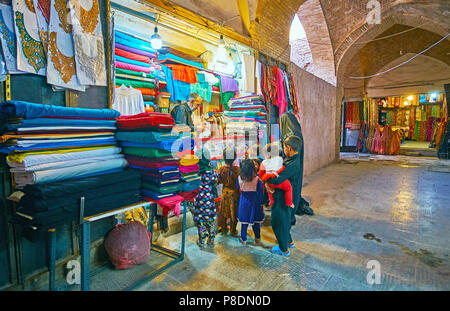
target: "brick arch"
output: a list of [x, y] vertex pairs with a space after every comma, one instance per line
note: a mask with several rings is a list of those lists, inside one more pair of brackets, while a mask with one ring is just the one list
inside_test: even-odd
[[[438, 18], [434, 15], [433, 19], [427, 18], [425, 13], [420, 14], [416, 9], [416, 14], [412, 14], [411, 10], [406, 10], [401, 4], [399, 7], [390, 9], [383, 17], [381, 24], [372, 26], [365, 24], [354, 31], [340, 45], [336, 50], [335, 54], [337, 73], [338, 85], [342, 87], [346, 85], [346, 74], [350, 66], [355, 67], [355, 57], [366, 45], [358, 43], [372, 40], [374, 39], [395, 25], [402, 25], [410, 27], [419, 27], [418, 29], [433, 33], [438, 38], [444, 36], [449, 32], [448, 23], [440, 23]], [[359, 80], [360, 88], [368, 81]], [[359, 83], [355, 82], [351, 84], [354, 87]], [[364, 75], [362, 68], [360, 74]], [[380, 64], [379, 69], [385, 64]]]
[[[333, 50], [328, 26], [323, 9], [319, 0], [308, 0], [301, 4], [297, 13], [305, 31], [312, 57], [313, 67], [310, 72], [333, 85], [336, 85], [336, 76]], [[295, 50], [291, 50], [291, 60], [296, 64], [296, 59], [302, 48], [302, 44], [294, 45], [290, 47]], [[295, 49], [299, 48], [298, 52]]]

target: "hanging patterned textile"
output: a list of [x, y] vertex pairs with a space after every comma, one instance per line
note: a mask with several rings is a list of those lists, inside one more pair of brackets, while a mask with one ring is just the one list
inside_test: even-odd
[[346, 115], [345, 128], [350, 129], [351, 129], [353, 121], [353, 103], [351, 102], [347, 102], [346, 105]]
[[[70, 34], [66, 33], [62, 27], [63, 23], [60, 19], [61, 14], [58, 14], [57, 9], [62, 7], [61, 3], [65, 0], [51, 0], [51, 12], [50, 17], [48, 51], [47, 82], [52, 85], [80, 91], [85, 91], [85, 86], [81, 85], [77, 79], [75, 61], [72, 38]], [[68, 11], [69, 7], [64, 7], [64, 10]]]
[[353, 115], [351, 129], [354, 130], [359, 130], [361, 125], [360, 116], [360, 103], [358, 102], [354, 102], [353, 105]]
[[8, 5], [0, 4], [0, 24], [1, 42], [2, 48], [7, 70], [9, 74], [20, 73], [17, 69], [17, 60], [16, 39], [14, 29], [14, 23], [12, 13], [12, 7]]
[[40, 37], [39, 32], [36, 15], [32, 1], [20, 0], [12, 0], [14, 16], [16, 41], [17, 43], [17, 68], [22, 71], [45, 76], [47, 63], [45, 51]]
[[70, 17], [73, 27], [73, 39], [75, 50], [75, 56], [77, 76], [81, 84], [97, 86], [107, 86], [105, 55], [102, 30], [100, 20], [99, 5], [98, 0], [89, 0], [92, 4], [90, 10], [85, 9], [79, 0], [69, 0], [70, 12]]
[[50, 19], [50, 8], [51, 0], [32, 0], [32, 4], [34, 7], [34, 11], [36, 15], [37, 20], [37, 24], [40, 38], [44, 48], [46, 54], [48, 50], [48, 27]]

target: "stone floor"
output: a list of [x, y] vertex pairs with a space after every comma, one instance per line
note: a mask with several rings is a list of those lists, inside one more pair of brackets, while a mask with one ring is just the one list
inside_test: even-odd
[[[185, 260], [170, 268], [153, 280], [141, 286], [137, 290], [250, 290], [359, 290], [450, 290], [450, 161], [440, 161], [426, 158], [363, 156], [355, 154], [342, 154], [340, 163], [333, 164], [306, 178], [303, 193], [315, 211], [315, 216], [297, 216], [297, 224], [292, 230], [295, 246], [289, 258], [271, 254], [269, 250], [252, 245], [242, 246], [236, 238], [218, 235], [215, 249], [200, 250], [196, 244], [196, 228], [191, 228], [187, 231]], [[380, 284], [368, 285], [368, 262], [373, 260], [379, 261], [381, 274]], [[181, 234], [161, 239], [163, 244], [172, 248], [179, 247]], [[263, 232], [263, 240], [270, 246], [274, 241], [274, 235], [267, 220]]]

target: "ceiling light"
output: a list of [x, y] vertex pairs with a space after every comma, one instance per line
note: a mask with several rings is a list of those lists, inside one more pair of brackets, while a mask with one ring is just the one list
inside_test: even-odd
[[162, 41], [161, 38], [158, 33], [158, 29], [159, 28], [155, 27], [154, 32], [154, 34], [152, 35], [150, 40], [152, 48], [156, 50], [157, 50], [161, 49], [162, 45]]

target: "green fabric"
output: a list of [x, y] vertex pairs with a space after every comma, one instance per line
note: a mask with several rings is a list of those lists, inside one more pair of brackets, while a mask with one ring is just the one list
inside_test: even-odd
[[176, 192], [181, 191], [181, 186], [180, 184], [171, 186], [160, 187], [152, 184], [143, 182], [142, 184], [142, 188], [145, 189], [158, 193], [163, 194], [175, 193]]
[[204, 100], [208, 102], [211, 102], [212, 94], [212, 88], [208, 83], [203, 81], [205, 80], [204, 75], [200, 74], [197, 73], [198, 80], [199, 82], [190, 85], [191, 89], [191, 93], [196, 93]]
[[202, 149], [197, 150], [196, 155], [199, 159], [199, 163], [198, 164], [200, 169], [199, 171], [200, 173], [204, 173], [213, 169], [213, 168], [210, 163], [210, 159], [211, 157], [210, 153], [206, 148], [202, 148]]
[[386, 116], [386, 122], [388, 125], [392, 125], [393, 117], [393, 112], [391, 111], [387, 111]]
[[155, 78], [155, 76], [151, 74], [142, 72], [137, 72], [135, 71], [118, 68], [116, 68], [116, 74], [123, 74], [135, 76], [146, 78]]
[[123, 152], [124, 154], [133, 155], [144, 157], [152, 158], [167, 157], [172, 155], [171, 152], [164, 151], [164, 150], [148, 148], [130, 147], [121, 147], [123, 148]]
[[221, 91], [221, 103], [223, 106], [225, 111], [229, 109], [228, 103], [230, 99], [234, 97], [234, 92], [226, 92], [222, 93]]
[[115, 81], [117, 86], [124, 85], [135, 88], [144, 88], [153, 89], [155, 88], [155, 84], [153, 83], [141, 81], [128, 80], [119, 78], [116, 78]]

